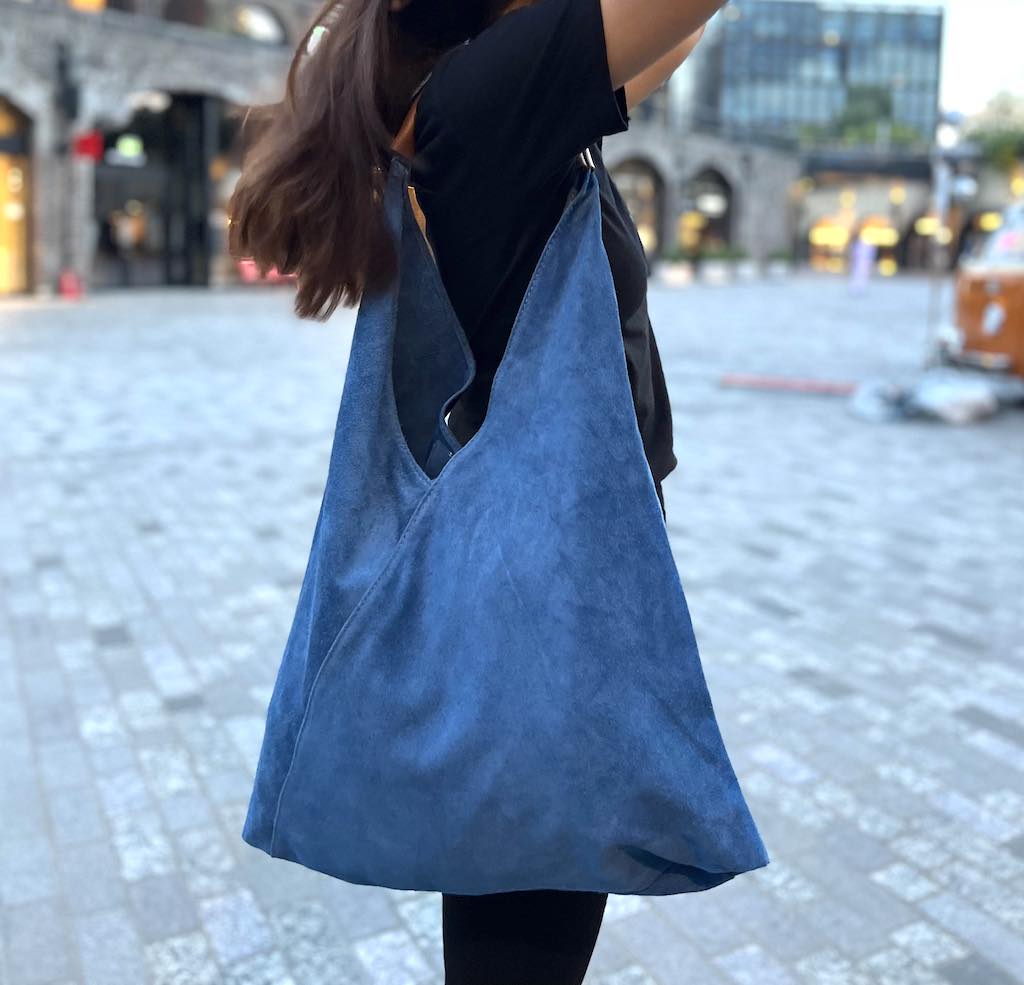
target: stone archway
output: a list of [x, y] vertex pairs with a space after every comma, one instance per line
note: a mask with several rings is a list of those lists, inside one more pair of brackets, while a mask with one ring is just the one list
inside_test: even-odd
[[655, 165], [640, 156], [622, 160], [616, 164], [612, 172], [613, 179], [634, 221], [646, 254], [650, 259], [659, 255], [665, 250], [666, 202], [666, 183]]
[[4, 96], [0, 94], [0, 296], [29, 292], [33, 282], [32, 257], [32, 203], [33, 189], [32, 120]]
[[695, 256], [710, 252], [730, 250], [735, 245], [735, 202], [734, 185], [718, 167], [705, 166], [694, 172], [684, 184], [684, 208], [680, 218], [679, 241], [684, 251]]

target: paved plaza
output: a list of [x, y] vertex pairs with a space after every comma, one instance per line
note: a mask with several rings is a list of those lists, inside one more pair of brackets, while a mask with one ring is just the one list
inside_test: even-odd
[[[722, 373], [777, 373], [842, 381], [911, 375], [924, 359], [929, 288], [918, 278], [875, 283], [864, 297], [850, 297], [842, 280], [806, 275], [787, 280], [651, 291], [651, 310], [672, 392], [679, 466], [665, 486], [670, 532], [723, 736], [773, 862], [709, 892], [663, 897], [611, 896], [587, 985], [1007, 985], [1024, 979], [1024, 410], [961, 429], [925, 421], [873, 424], [851, 415], [845, 398], [721, 387]], [[1, 985], [441, 985], [440, 895], [350, 885], [265, 856], [239, 838], [266, 706], [294, 607], [322, 490], [354, 314], [342, 310], [327, 326], [294, 320], [287, 291], [147, 292], [94, 297], [78, 304], [31, 300], [0, 305], [0, 814]]]

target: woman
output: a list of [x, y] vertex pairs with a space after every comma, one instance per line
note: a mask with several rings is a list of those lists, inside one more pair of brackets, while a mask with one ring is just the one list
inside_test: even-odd
[[[355, 305], [364, 291], [385, 287], [395, 272], [395, 256], [377, 205], [388, 154], [414, 97], [418, 98], [414, 126], [416, 152], [411, 174], [444, 284], [476, 359], [476, 376], [453, 409], [448, 424], [464, 444], [485, 419], [490, 388], [528, 282], [566, 200], [582, 152], [588, 150], [597, 166], [601, 195], [602, 235], [613, 277], [638, 427], [662, 507], [661, 481], [675, 466], [668, 395], [646, 307], [647, 262], [634, 225], [601, 160], [602, 137], [628, 129], [630, 111], [670, 75], [697, 43], [704, 24], [724, 0], [644, 0], [570, 0], [347, 0], [326, 4], [292, 64], [285, 102], [253, 113], [258, 132], [231, 203], [231, 252], [297, 275], [297, 314], [325, 320], [339, 304]], [[544, 889], [473, 896], [442, 894], [446, 985], [579, 985], [586, 973], [603, 917], [607, 894]]]

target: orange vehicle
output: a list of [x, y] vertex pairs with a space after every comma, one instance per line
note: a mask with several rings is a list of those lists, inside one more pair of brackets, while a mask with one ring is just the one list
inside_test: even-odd
[[961, 261], [957, 272], [954, 323], [942, 342], [943, 354], [948, 362], [1003, 372], [1024, 378], [1024, 201], [1007, 208], [1003, 213], [1001, 226], [985, 237]]

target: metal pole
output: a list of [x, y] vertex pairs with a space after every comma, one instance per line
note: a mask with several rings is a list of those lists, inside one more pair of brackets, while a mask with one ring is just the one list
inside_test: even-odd
[[939, 241], [948, 223], [952, 181], [952, 167], [936, 148], [932, 161], [933, 181], [933, 203], [939, 225], [931, 239], [929, 255], [930, 263], [929, 297], [926, 329], [924, 366], [930, 367], [938, 364], [937, 338], [940, 313], [941, 292], [946, 264], [946, 244]]

